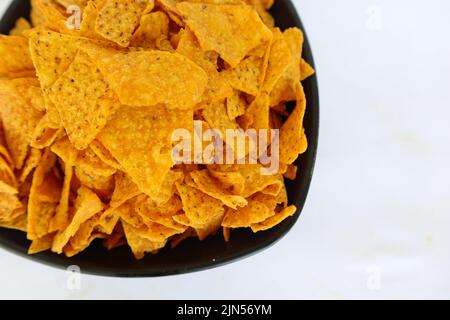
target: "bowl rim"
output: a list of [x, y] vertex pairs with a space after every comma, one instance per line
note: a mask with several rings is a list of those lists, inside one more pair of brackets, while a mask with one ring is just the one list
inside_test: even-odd
[[[293, 216], [286, 220], [287, 224], [279, 236], [255, 246], [238, 251], [223, 258], [219, 257], [210, 261], [187, 267], [181, 267], [158, 271], [142, 269], [121, 270], [117, 269], [105, 270], [102, 266], [98, 267], [82, 267], [83, 274], [87, 274], [105, 277], [156, 277], [189, 273], [202, 271], [230, 264], [249, 257], [271, 247], [285, 236], [293, 227], [299, 218], [303, 210], [308, 195], [316, 161], [319, 137], [319, 124], [320, 120], [319, 99], [319, 93], [317, 76], [317, 72], [308, 37], [306, 31], [295, 7], [291, 0], [274, 0], [283, 2], [291, 17], [294, 22], [294, 25], [302, 30], [304, 35], [303, 56], [316, 71], [314, 75], [307, 79], [310, 84], [313, 101], [308, 103], [306, 112], [311, 113], [313, 126], [307, 129], [308, 143], [308, 150], [300, 157], [306, 157], [310, 165], [304, 169], [308, 174], [305, 183], [301, 186], [302, 190], [299, 196], [294, 200], [297, 210]], [[18, 256], [58, 269], [65, 269], [72, 264], [69, 258], [65, 258], [66, 263], [60, 263], [61, 259], [51, 258], [59, 256], [55, 254], [48, 256], [40, 254], [34, 255], [28, 255], [21, 244], [0, 236], [0, 247]], [[0, 19], [0, 28], [5, 30], [5, 25], [11, 26], [13, 13], [20, 9], [19, 8], [25, 6], [22, 10], [29, 10], [29, 0], [12, 0], [8, 8]], [[7, 230], [11, 232], [23, 232], [12, 230]], [[207, 239], [202, 243], [207, 243]]]

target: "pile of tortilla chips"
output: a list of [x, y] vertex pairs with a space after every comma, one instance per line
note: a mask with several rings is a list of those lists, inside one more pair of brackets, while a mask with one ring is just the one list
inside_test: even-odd
[[[282, 31], [274, 26], [274, 20], [268, 12], [272, 0], [192, 0], [187, 2], [175, 0], [32, 0], [31, 22], [21, 18], [8, 36], [0, 35], [0, 226], [24, 231], [31, 242], [29, 254], [47, 250], [72, 256], [84, 250], [96, 239], [101, 239], [108, 250], [127, 244], [138, 260], [148, 253], [155, 253], [168, 244], [174, 246], [190, 236], [202, 240], [220, 230], [227, 242], [234, 228], [250, 228], [255, 232], [271, 228], [296, 212], [295, 206], [288, 206], [284, 178], [295, 179], [298, 170], [292, 163], [308, 147], [303, 125], [306, 102], [301, 81], [313, 74], [313, 69], [302, 58], [303, 34], [297, 27]], [[172, 132], [179, 128], [192, 129], [194, 120], [202, 121], [208, 128], [280, 129], [280, 171], [273, 175], [261, 175], [261, 165], [175, 164], [171, 158]], [[287, 102], [296, 101], [295, 109], [287, 108]]]

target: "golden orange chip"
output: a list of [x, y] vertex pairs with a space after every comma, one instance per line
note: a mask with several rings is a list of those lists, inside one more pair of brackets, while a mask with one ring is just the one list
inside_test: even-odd
[[191, 109], [200, 101], [206, 86], [207, 76], [203, 70], [190, 60], [180, 54], [161, 51], [145, 51], [121, 53], [91, 47], [85, 49], [102, 72], [107, 82], [119, 97], [121, 103], [131, 106], [155, 106], [159, 104], [164, 104], [170, 109], [178, 108], [183, 109]]
[[164, 247], [167, 241], [153, 241], [144, 236], [142, 231], [133, 227], [125, 222], [122, 223], [124, 229], [128, 244], [130, 247], [136, 259], [142, 259], [146, 253], [152, 253]]
[[102, 213], [99, 218], [98, 225], [99, 230], [103, 233], [108, 235], [112, 234], [120, 218], [120, 214], [119, 210], [121, 210], [120, 207], [118, 208], [110, 208]]
[[78, 195], [75, 204], [75, 209], [73, 217], [67, 227], [63, 230], [57, 233], [54, 240], [52, 247], [52, 251], [57, 253], [61, 253], [65, 245], [69, 242], [70, 238], [74, 236], [79, 228], [81, 224], [93, 217], [96, 214], [100, 212], [104, 209], [104, 205], [95, 193], [94, 193], [89, 189], [82, 186], [78, 191]]
[[149, 224], [149, 222], [157, 223], [162, 225], [168, 228], [176, 230], [179, 232], [184, 232], [187, 228], [183, 225], [179, 224], [173, 220], [173, 216], [177, 215], [182, 210], [182, 206], [181, 201], [177, 196], [173, 196], [169, 201], [162, 205], [158, 205], [154, 203], [151, 199], [143, 197], [136, 205], [136, 211], [145, 224]]
[[227, 76], [224, 72], [219, 73], [217, 69], [218, 54], [213, 51], [203, 51], [194, 34], [187, 28], [180, 31], [180, 37], [176, 51], [181, 54], [187, 57], [201, 67], [206, 73], [208, 77], [208, 83], [204, 95], [203, 100], [211, 103], [225, 98], [231, 94], [231, 87], [228, 82]]
[[6, 142], [12, 157], [16, 169], [21, 169], [27, 154], [32, 135], [35, 128], [42, 116], [42, 113], [31, 107], [17, 89], [16, 85], [18, 80], [12, 80], [0, 79], [0, 97], [2, 101], [2, 108], [0, 108], [0, 114], [2, 118]]
[[270, 129], [269, 122], [269, 118], [270, 102], [269, 98], [267, 94], [261, 94], [260, 96], [256, 97], [252, 103], [248, 107], [244, 116], [244, 124], [245, 129], [250, 127], [256, 129]]
[[253, 232], [257, 232], [267, 230], [277, 225], [287, 218], [295, 214], [296, 210], [297, 210], [295, 206], [289, 206], [273, 216], [262, 222], [255, 224], [251, 225], [251, 228]]
[[70, 140], [78, 150], [83, 150], [90, 144], [105, 125], [110, 117], [120, 106], [114, 94], [109, 88], [100, 72], [95, 65], [84, 52], [79, 52], [72, 64], [68, 69], [52, 86], [49, 91], [49, 95], [59, 112], [62, 123]]
[[30, 142], [30, 146], [34, 148], [41, 149], [48, 147], [53, 144], [53, 143], [61, 134], [63, 130], [61, 129], [52, 128], [52, 124], [47, 113], [40, 119], [35, 128], [31, 136]]
[[119, 207], [127, 201], [133, 198], [141, 193], [137, 185], [133, 181], [126, 173], [120, 171], [115, 174], [115, 187], [110, 204], [111, 207], [115, 208]]
[[18, 209], [16, 209], [23, 213], [17, 215], [17, 216], [12, 219], [4, 220], [0, 219], [0, 227], [26, 232], [27, 230], [27, 216], [25, 212], [26, 211], [23, 207]]
[[242, 59], [246, 56], [248, 52], [265, 42], [270, 41], [272, 37], [271, 32], [263, 23], [253, 7], [245, 5], [222, 5], [182, 2], [177, 5], [177, 9], [182, 13], [184, 21], [196, 35], [201, 45], [204, 50], [212, 50], [218, 52], [223, 59], [233, 67], [237, 66]]
[[292, 165], [288, 165], [287, 168], [286, 172], [283, 175], [283, 176], [290, 180], [295, 180], [297, 176], [297, 166], [290, 164]]
[[221, 201], [214, 198], [194, 188], [184, 184], [177, 183], [177, 189], [182, 201], [183, 205], [183, 209], [192, 226], [196, 226], [197, 227], [205, 225], [214, 217], [219, 215], [223, 215], [224, 211], [223, 205]]
[[281, 128], [280, 133], [280, 162], [288, 164], [292, 164], [300, 154], [306, 151], [307, 145], [307, 141], [303, 127], [303, 121], [306, 105], [306, 100], [302, 86], [298, 83], [296, 88], [297, 104], [294, 110]]
[[203, 240], [210, 235], [215, 234], [220, 227], [224, 216], [223, 210], [222, 212], [216, 214], [211, 216], [209, 220], [205, 223], [201, 225], [196, 225], [191, 222], [188, 217], [184, 214], [173, 216], [173, 219], [177, 222], [186, 226], [191, 226], [195, 232], [199, 240]]
[[57, 205], [61, 196], [61, 183], [55, 174], [53, 168], [56, 162], [56, 156], [46, 149], [34, 173], [28, 202], [28, 215], [27, 238], [31, 240], [35, 240], [43, 237], [49, 234], [49, 227], [50, 221], [56, 212]]
[[178, 10], [176, 6], [179, 1], [177, 0], [157, 0], [157, 4], [162, 7], [164, 11], [168, 14], [172, 21], [173, 21], [179, 26], [183, 27], [185, 25], [184, 24], [181, 17], [181, 12]]
[[10, 32], [10, 35], [15, 36], [24, 36], [24, 32], [27, 30], [31, 29], [31, 25], [30, 24], [27, 20], [23, 18], [19, 18], [16, 22], [14, 29], [13, 28]]
[[99, 10], [95, 25], [95, 29], [101, 36], [114, 42], [121, 46], [126, 47], [129, 45], [132, 35], [138, 24], [143, 10], [142, 1], [136, 0], [107, 0], [103, 7]]
[[236, 210], [228, 209], [224, 217], [222, 224], [223, 227], [234, 228], [250, 227], [253, 224], [259, 223], [264, 221], [275, 214], [275, 212], [270, 210], [264, 203], [253, 199], [249, 201], [247, 206], [240, 208]]
[[78, 155], [78, 151], [73, 147], [67, 137], [66, 137], [56, 142], [51, 148], [51, 151], [55, 153], [60, 158], [64, 161], [64, 181], [60, 199], [56, 214], [50, 221], [49, 230], [51, 232], [61, 230], [67, 226], [69, 218], [69, 201], [70, 191], [73, 173], [73, 167], [76, 159]]
[[243, 192], [239, 195], [244, 198], [248, 198], [258, 192], [260, 192], [277, 195], [283, 186], [282, 176], [278, 174], [276, 175], [271, 175], [263, 174], [261, 170], [262, 166], [260, 165], [242, 164], [244, 165], [238, 165], [234, 167], [228, 168], [217, 168], [216, 167], [217, 171], [228, 172], [228, 173], [233, 172], [239, 173], [243, 178], [245, 182]]
[[80, 35], [84, 37], [94, 39], [101, 40], [105, 39], [101, 35], [96, 32], [95, 27], [96, 22], [98, 14], [98, 10], [95, 1], [89, 1], [84, 9], [81, 23], [80, 28]]
[[156, 11], [142, 16], [140, 21], [140, 25], [133, 35], [131, 42], [131, 46], [142, 47], [147, 47], [151, 48], [155, 46], [155, 41], [162, 36], [168, 36], [169, 30], [169, 20], [168, 16], [164, 13], [160, 11]]
[[274, 19], [269, 12], [267, 12], [265, 7], [260, 0], [247, 0], [247, 2], [255, 7], [256, 10], [261, 19], [266, 25], [267, 27], [272, 28], [275, 26], [275, 21]]
[[[43, 90], [46, 95], [49, 89], [54, 83], [69, 67], [78, 51], [78, 38], [49, 31], [38, 30], [30, 33], [29, 38], [31, 56]], [[48, 122], [54, 124], [53, 128], [57, 128], [60, 122], [59, 114], [56, 108], [50, 100], [46, 96], [45, 104], [48, 114]]]
[[82, 223], [76, 232], [72, 237], [67, 245], [63, 249], [67, 257], [71, 257], [79, 253], [84, 250], [90, 245], [92, 241], [98, 238], [104, 238], [105, 235], [95, 231], [101, 216], [100, 212], [88, 220]]
[[65, 33], [70, 31], [66, 18], [63, 12], [53, 0], [32, 0], [32, 6], [31, 19], [34, 26], [38, 26], [56, 31]]
[[16, 210], [22, 208], [22, 204], [17, 197], [17, 195], [8, 193], [1, 192], [0, 195], [0, 221], [4, 221], [4, 223], [11, 223], [11, 222], [18, 214], [21, 215]]
[[236, 67], [232, 69], [228, 72], [229, 76], [228, 80], [230, 81], [231, 86], [235, 89], [246, 93], [250, 95], [257, 96], [259, 92], [262, 74], [262, 64], [263, 62], [261, 58], [254, 56], [249, 56], [249, 57], [240, 62]]
[[43, 237], [34, 239], [31, 244], [28, 250], [28, 254], [36, 254], [40, 252], [49, 250], [51, 248], [55, 234], [51, 233], [44, 236]]
[[170, 170], [166, 175], [161, 186], [160, 190], [151, 197], [153, 201], [157, 204], [164, 204], [168, 202], [172, 197], [175, 191], [175, 183], [178, 181], [183, 179], [184, 175], [182, 171], [176, 170]]
[[247, 205], [247, 201], [244, 197], [232, 194], [232, 193], [218, 183], [218, 181], [209, 174], [207, 170], [203, 170], [199, 171], [195, 171], [190, 173], [192, 180], [191, 186], [192, 186], [212, 197], [219, 200], [224, 204], [229, 207], [234, 209]]
[[120, 169], [120, 165], [117, 161], [103, 145], [99, 142], [95, 140], [90, 144], [89, 148], [97, 155], [97, 157], [104, 163], [109, 166], [118, 170]]
[[226, 102], [226, 107], [228, 116], [230, 120], [234, 120], [238, 117], [244, 114], [245, 114], [246, 107], [247, 108], [245, 99], [241, 97], [238, 91], [234, 90], [233, 89], [233, 93], [229, 96], [227, 97]]
[[292, 54], [293, 63], [291, 63], [277, 82], [272, 90], [270, 95], [271, 101], [271, 106], [277, 105], [281, 102], [295, 100], [296, 96], [296, 85], [300, 80], [300, 71], [299, 67], [301, 58], [303, 42], [303, 34], [298, 28], [289, 28], [283, 32], [282, 37], [287, 45], [290, 49]]
[[276, 84], [290, 66], [295, 63], [295, 61], [290, 47], [285, 40], [282, 33], [277, 29], [275, 29], [274, 36], [269, 52], [267, 69], [265, 73], [265, 77], [262, 89], [264, 92], [269, 93], [272, 91]]
[[38, 149], [32, 148], [31, 148], [29, 152], [29, 154], [21, 171], [19, 178], [19, 182], [23, 183], [27, 178], [32, 171], [37, 167], [40, 161], [42, 155], [42, 151]]
[[211, 128], [216, 131], [217, 129], [219, 134], [220, 132], [221, 138], [225, 140], [226, 134], [226, 129], [236, 129], [238, 126], [235, 120], [231, 120], [228, 115], [227, 111], [227, 107], [224, 100], [205, 105], [202, 114], [203, 118], [205, 119], [209, 126]]
[[234, 194], [238, 195], [243, 193], [245, 188], [245, 180], [241, 173], [239, 172], [226, 172], [216, 171], [210, 168], [209, 173], [210, 173], [212, 177], [216, 178], [220, 183], [223, 186], [228, 190], [229, 190]]
[[314, 74], [315, 72], [315, 70], [303, 59], [301, 59], [300, 66], [301, 81], [302, 81], [308, 78]]
[[115, 214], [119, 215], [121, 221], [126, 223], [136, 228], [138, 228], [144, 225], [144, 224], [141, 218], [137, 213], [135, 209], [135, 206], [138, 199], [138, 197], [135, 197], [127, 201], [119, 207], [115, 208]]
[[28, 47], [28, 41], [26, 38], [18, 36], [10, 36], [0, 35], [0, 76], [8, 76], [8, 74], [13, 73], [21, 72], [29, 70], [33, 70], [33, 64]]
[[189, 111], [176, 110], [169, 110], [161, 106], [150, 109], [148, 108], [123, 108], [116, 113], [97, 138], [111, 153], [118, 161], [123, 169], [139, 187], [140, 191], [147, 194], [151, 197], [157, 197], [160, 191], [159, 190], [166, 176], [173, 164], [171, 153], [171, 136], [173, 131], [180, 128], [191, 129], [193, 126], [193, 116], [189, 115]]

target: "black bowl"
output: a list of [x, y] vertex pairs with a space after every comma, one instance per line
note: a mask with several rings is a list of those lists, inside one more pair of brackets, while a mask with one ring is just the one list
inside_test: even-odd
[[[99, 242], [95, 242], [84, 252], [72, 258], [48, 252], [32, 255], [27, 255], [28, 241], [22, 232], [0, 228], [0, 246], [11, 252], [21, 255], [38, 262], [64, 269], [72, 265], [78, 265], [83, 273], [107, 276], [132, 277], [142, 277], [159, 276], [185, 273], [207, 269], [230, 263], [249, 256], [269, 247], [282, 238], [290, 230], [297, 220], [303, 208], [308, 192], [315, 162], [318, 140], [319, 118], [319, 102], [317, 80], [315, 75], [303, 82], [307, 101], [307, 106], [304, 124], [309, 144], [308, 150], [296, 162], [300, 169], [296, 181], [286, 181], [288, 193], [289, 202], [296, 205], [299, 209], [293, 217], [287, 219], [273, 229], [255, 234], [249, 230], [239, 229], [233, 231], [231, 241], [226, 243], [220, 234], [210, 237], [203, 241], [192, 239], [186, 240], [174, 249], [166, 248], [156, 255], [147, 255], [143, 260], [137, 261], [126, 246], [108, 252]], [[293, 5], [290, 0], [275, 0], [275, 4], [271, 11], [279, 27], [283, 29], [290, 27], [298, 27], [305, 31]], [[20, 17], [28, 17], [30, 10], [29, 0], [14, 0], [0, 22], [0, 33], [7, 34], [13, 27], [16, 20]], [[303, 53], [305, 60], [314, 66], [311, 50], [305, 32], [305, 40]]]

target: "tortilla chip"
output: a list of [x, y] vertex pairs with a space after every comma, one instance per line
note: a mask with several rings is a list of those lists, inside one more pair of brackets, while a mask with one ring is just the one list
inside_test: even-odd
[[177, 8], [176, 6], [179, 1], [177, 0], [157, 0], [157, 4], [161, 7], [162, 7], [164, 11], [168, 14], [172, 21], [173, 21], [179, 26], [183, 27], [185, 25], [184, 24], [181, 18], [181, 13]]
[[171, 199], [175, 191], [175, 183], [180, 180], [182, 180], [184, 176], [183, 172], [182, 172], [178, 170], [170, 170], [165, 177], [161, 186], [160, 190], [151, 197], [153, 201], [157, 204], [164, 204]]
[[137, 185], [133, 181], [126, 173], [120, 171], [115, 174], [115, 187], [110, 204], [111, 208], [118, 208], [127, 201], [135, 197], [141, 193]]
[[79, 52], [72, 64], [68, 69], [50, 88], [49, 95], [59, 112], [62, 123], [72, 144], [79, 150], [83, 150], [90, 144], [105, 125], [109, 118], [120, 106], [113, 92], [109, 89], [100, 72], [89, 58], [87, 54]]
[[10, 35], [13, 36], [24, 36], [24, 32], [32, 28], [31, 27], [30, 23], [27, 20], [23, 18], [19, 18], [16, 22], [15, 27], [10, 31]]
[[196, 171], [189, 173], [193, 180], [190, 184], [191, 186], [196, 188], [209, 196], [219, 200], [225, 205], [234, 209], [245, 206], [248, 202], [244, 197], [232, 194], [232, 193], [222, 186], [221, 186], [219, 182], [209, 174], [208, 170], [202, 170], [200, 171]]
[[258, 129], [270, 129], [269, 123], [269, 119], [270, 101], [268, 95], [264, 94], [259, 95], [261, 96], [256, 97], [247, 109], [242, 123], [245, 129], [251, 128]]
[[[112, 234], [120, 218], [120, 211], [122, 207], [118, 207], [120, 208], [110, 208], [102, 213], [99, 218], [98, 225], [100, 231], [105, 234]], [[128, 207], [123, 207], [126, 208]]]
[[232, 193], [238, 195], [243, 193], [245, 188], [245, 180], [241, 173], [239, 172], [223, 172], [217, 171], [210, 169], [212, 170], [209, 170], [210, 175], [219, 181], [221, 185]]
[[249, 200], [248, 205], [244, 207], [240, 208], [236, 210], [228, 209], [224, 217], [222, 224], [223, 227], [236, 228], [249, 227], [253, 224], [259, 223], [264, 221], [275, 214], [275, 212], [271, 211], [265, 204], [259, 201], [255, 200]]
[[29, 51], [28, 45], [28, 41], [26, 38], [18, 36], [10, 36], [0, 35], [0, 76], [8, 76], [8, 74], [13, 73], [34, 70], [33, 64]]
[[118, 161], [123, 169], [139, 187], [140, 191], [147, 194], [151, 197], [157, 197], [161, 186], [166, 176], [173, 164], [171, 153], [171, 140], [172, 132], [177, 129], [184, 128], [190, 130], [193, 126], [193, 116], [189, 111], [175, 110], [169, 110], [164, 107], [146, 108], [134, 108], [129, 107], [120, 109], [109, 122], [103, 131], [99, 134], [98, 139], [111, 153]]
[[269, 52], [267, 69], [265, 73], [265, 77], [262, 89], [265, 93], [269, 93], [272, 91], [276, 84], [290, 66], [296, 62], [294, 58], [290, 47], [285, 40], [282, 33], [276, 28], [274, 32], [274, 36]]
[[291, 50], [293, 62], [285, 71], [275, 85], [270, 95], [271, 101], [271, 106], [277, 105], [281, 102], [295, 100], [296, 96], [296, 85], [300, 80], [300, 71], [299, 67], [301, 58], [303, 42], [303, 34], [298, 28], [290, 28], [283, 31], [282, 37], [287, 45]]
[[70, 30], [67, 27], [66, 20], [65, 16], [59, 11], [56, 4], [51, 0], [32, 0], [32, 5], [31, 20], [34, 26], [42, 25], [52, 30], [60, 32], [66, 32]]
[[34, 239], [31, 244], [28, 250], [28, 254], [36, 254], [51, 249], [51, 248], [55, 234], [51, 233], [44, 236], [43, 237]]
[[16, 85], [18, 80], [12, 80], [0, 79], [0, 97], [3, 104], [0, 112], [3, 122], [5, 136], [7, 145], [10, 152], [16, 169], [21, 169], [27, 154], [32, 135], [35, 128], [42, 116], [42, 113], [38, 111], [28, 104], [18, 91]]
[[226, 129], [236, 129], [238, 126], [236, 121], [230, 119], [227, 113], [227, 108], [224, 99], [223, 101], [219, 101], [215, 103], [209, 104], [204, 106], [204, 111], [203, 109], [202, 115], [208, 124], [210, 128], [213, 128], [213, 130], [218, 130], [222, 137], [225, 141], [226, 133]]
[[301, 81], [305, 80], [306, 79], [313, 75], [315, 72], [315, 70], [303, 59], [301, 59], [300, 66]]
[[55, 215], [50, 222], [49, 228], [50, 232], [52, 232], [64, 229], [67, 225], [69, 221], [69, 201], [70, 191], [73, 173], [73, 167], [76, 159], [78, 155], [78, 151], [73, 147], [67, 137], [65, 137], [54, 144], [51, 149], [56, 155], [64, 161], [64, 181], [61, 196], [57, 210]]
[[297, 210], [298, 209], [294, 206], [289, 206], [273, 216], [262, 222], [255, 224], [251, 225], [251, 227], [252, 231], [256, 233], [257, 232], [267, 230], [277, 225], [283, 221], [287, 218], [295, 214]]
[[107, 0], [104, 6], [99, 10], [95, 25], [95, 31], [103, 37], [114, 42], [123, 47], [128, 47], [129, 44], [134, 31], [138, 25], [143, 8], [140, 0]]
[[53, 168], [56, 162], [56, 156], [46, 149], [34, 173], [28, 202], [28, 217], [27, 238], [31, 240], [35, 240], [43, 237], [49, 234], [49, 224], [51, 219], [54, 215], [61, 195], [61, 183], [54, 173]]
[[17, 196], [18, 195], [1, 192], [3, 193], [0, 193], [0, 221], [4, 224], [9, 224], [20, 214], [17, 210], [21, 208], [22, 208], [22, 204], [19, 200]]
[[176, 185], [177, 189], [182, 201], [183, 205], [183, 209], [192, 226], [201, 227], [205, 225], [210, 221], [212, 217], [219, 215], [223, 215], [224, 211], [223, 205], [221, 201], [214, 198], [194, 188], [184, 184], [177, 183]]
[[117, 161], [110, 153], [101, 143], [96, 140], [94, 140], [90, 145], [89, 147], [97, 156], [102, 162], [109, 166], [118, 170], [120, 169], [120, 165]]
[[142, 259], [147, 251], [152, 253], [164, 247], [167, 241], [156, 242], [149, 239], [143, 236], [141, 230], [138, 230], [125, 222], [122, 223], [125, 233], [127, 240], [127, 242], [131, 249], [136, 259]]
[[72, 219], [66, 229], [58, 233], [55, 237], [52, 247], [52, 251], [57, 253], [61, 253], [65, 245], [69, 242], [70, 238], [74, 236], [81, 224], [88, 220], [98, 213], [104, 209], [104, 205], [95, 193], [94, 193], [89, 189], [82, 186], [78, 191], [78, 195], [75, 204], [75, 211]]
[[170, 109], [178, 108], [183, 109], [191, 109], [201, 100], [207, 81], [207, 76], [203, 70], [184, 56], [174, 53], [159, 51], [145, 51], [122, 53], [107, 51], [96, 48], [86, 49], [100, 69], [108, 83], [118, 96], [122, 104], [130, 106], [155, 106], [159, 104], [164, 104]]
[[206, 102], [213, 102], [224, 99], [232, 93], [226, 74], [224, 72], [219, 73], [217, 69], [218, 55], [215, 51], [203, 51], [193, 32], [186, 28], [181, 31], [178, 45], [176, 51], [181, 54], [187, 57], [201, 67], [206, 73], [208, 77], [208, 81], [203, 100]]
[[232, 87], [237, 90], [241, 91], [253, 96], [257, 96], [259, 92], [262, 74], [262, 59], [254, 56], [250, 56], [242, 61], [235, 67], [228, 72], [229, 76], [228, 79]]
[[131, 46], [142, 47], [146, 47], [153, 48], [155, 45], [155, 41], [162, 36], [168, 36], [169, 30], [169, 19], [167, 15], [162, 12], [159, 11], [146, 14], [141, 17], [140, 24], [138, 28], [134, 34], [131, 40]]
[[306, 100], [303, 88], [299, 82], [296, 89], [297, 101], [297, 105], [292, 113], [280, 129], [280, 162], [288, 164], [292, 164], [300, 154], [305, 152], [307, 148], [307, 141], [303, 127], [303, 121], [306, 105]]
[[262, 22], [255, 9], [250, 6], [244, 5], [222, 5], [182, 2], [177, 5], [177, 9], [182, 13], [184, 21], [195, 34], [204, 50], [207, 51], [212, 50], [218, 52], [222, 58], [233, 67], [236, 67], [243, 58], [254, 48], [263, 43], [271, 40], [272, 34], [268, 28]]
[[287, 167], [286, 172], [282, 175], [286, 178], [293, 181], [296, 179], [297, 175], [298, 167], [295, 165], [294, 165], [290, 164], [292, 165], [287, 165]]
[[246, 104], [245, 99], [241, 97], [238, 91], [234, 90], [233, 89], [233, 93], [226, 99], [226, 107], [228, 116], [230, 120], [234, 120], [238, 117], [244, 114], [246, 109]]
[[35, 128], [31, 136], [30, 142], [30, 146], [34, 148], [41, 149], [46, 148], [53, 144], [53, 142], [62, 134], [62, 129], [56, 129], [52, 128], [52, 124], [47, 113], [40, 119]]
[[81, 23], [80, 28], [80, 35], [87, 38], [99, 40], [105, 40], [95, 29], [96, 22], [98, 14], [98, 10], [96, 5], [94, 1], [89, 1], [84, 9]]
[[31, 148], [29, 154], [21, 171], [19, 178], [19, 182], [24, 183], [27, 178], [32, 171], [37, 167], [40, 161], [42, 154], [41, 150], [37, 149]]
[[136, 204], [136, 208], [137, 212], [141, 218], [145, 223], [149, 221], [160, 224], [168, 228], [176, 230], [179, 232], [184, 232], [186, 229], [186, 227], [182, 225], [177, 223], [173, 220], [173, 216], [177, 215], [182, 209], [182, 201], [175, 195], [164, 204], [160, 205], [156, 204], [149, 198], [144, 197], [140, 203]]

